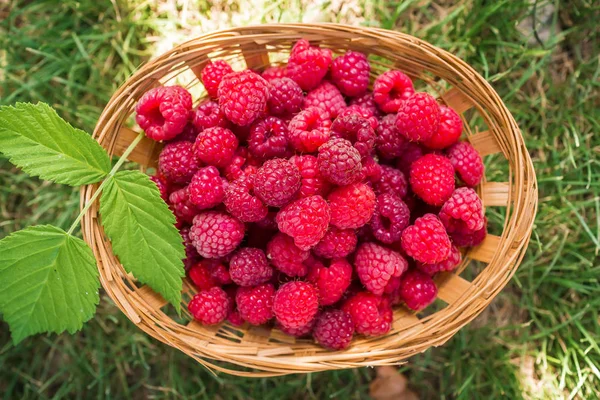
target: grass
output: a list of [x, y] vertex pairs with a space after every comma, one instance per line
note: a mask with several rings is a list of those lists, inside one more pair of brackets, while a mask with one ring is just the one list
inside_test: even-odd
[[[133, 0], [125, 1], [46, 1], [26, 2], [14, 1], [0, 10], [0, 103], [45, 100], [76, 126], [91, 131], [100, 112], [114, 90], [144, 60], [193, 35], [221, 27], [252, 22], [329, 20], [403, 30], [457, 54], [492, 82], [521, 127], [536, 168], [540, 192], [540, 203], [529, 251], [513, 280], [484, 314], [440, 348], [431, 349], [400, 368], [422, 398], [454, 399], [505, 398], [547, 399], [600, 397], [600, 328], [598, 322], [600, 306], [600, 135], [600, 122], [599, 5], [592, 1], [496, 1], [415, 1], [323, 2], [319, 7], [308, 1], [253, 2], [240, 0], [233, 7], [226, 2], [153, 2]], [[29, 338], [16, 348], [10, 343], [7, 325], [0, 324], [0, 396], [4, 398], [274, 398], [366, 398], [374, 370], [365, 369], [256, 380], [210, 374], [182, 354], [149, 338], [139, 331], [104, 297], [96, 317], [78, 334]], [[0, 157], [0, 237], [34, 223], [54, 223], [67, 228], [78, 207], [78, 192], [27, 177]], [[486, 164], [494, 174], [503, 175], [491, 157]], [[539, 21], [535, 30], [522, 27], [533, 17]], [[498, 223], [503, 217], [497, 212], [490, 217]]]

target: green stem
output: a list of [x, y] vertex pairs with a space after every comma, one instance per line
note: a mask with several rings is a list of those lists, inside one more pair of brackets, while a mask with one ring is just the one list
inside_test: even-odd
[[142, 131], [132, 142], [125, 151], [115, 165], [95, 192], [85, 205], [69, 229], [67, 234], [71, 235], [74, 230], [79, 224], [82, 218], [92, 205], [101, 193], [108, 181], [112, 178], [127, 159], [127, 158], [142, 139], [144, 137], [144, 133]]

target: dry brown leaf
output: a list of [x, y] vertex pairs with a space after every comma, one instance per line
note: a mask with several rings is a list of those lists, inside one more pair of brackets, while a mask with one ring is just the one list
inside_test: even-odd
[[377, 367], [377, 376], [370, 385], [370, 397], [374, 400], [418, 400], [418, 396], [408, 388], [408, 382], [406, 377], [402, 374], [398, 372], [397, 368], [388, 366]]

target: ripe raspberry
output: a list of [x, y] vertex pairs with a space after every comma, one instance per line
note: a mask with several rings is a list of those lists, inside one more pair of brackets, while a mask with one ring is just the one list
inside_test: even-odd
[[269, 81], [270, 87], [270, 97], [268, 101], [268, 105], [270, 112], [274, 115], [286, 115], [293, 114], [300, 111], [304, 98], [302, 89], [300, 87], [296, 82], [289, 78], [279, 78]]
[[456, 246], [467, 247], [471, 247], [479, 245], [483, 241], [487, 235], [487, 218], [484, 218], [484, 226], [480, 229], [474, 232], [472, 231], [456, 231], [451, 233], [451, 238], [453, 242]]
[[278, 79], [282, 78], [287, 77], [287, 72], [285, 67], [269, 67], [263, 71], [261, 75], [265, 80], [270, 81], [274, 79]]
[[282, 233], [277, 233], [267, 245], [267, 257], [276, 268], [285, 274], [291, 277], [306, 275], [307, 269], [303, 262], [308, 259], [310, 252], [301, 249], [296, 246], [292, 238]]
[[233, 181], [239, 178], [244, 175], [244, 171], [248, 157], [248, 148], [239, 146], [230, 162], [223, 170], [223, 172], [228, 181]]
[[230, 276], [229, 271], [222, 262], [217, 262], [217, 260], [212, 260], [212, 268], [211, 272], [212, 276], [215, 281], [219, 286], [226, 285], [233, 283]]
[[351, 142], [345, 139], [337, 138], [333, 138], [326, 143], [319, 147], [318, 157], [317, 157], [319, 169], [322, 175], [332, 183], [339, 185], [347, 185], [358, 181], [361, 177], [362, 166], [360, 153], [352, 146]]
[[266, 159], [278, 157], [284, 157], [287, 153], [288, 142], [287, 140], [288, 130], [287, 125], [282, 119], [270, 116], [262, 120], [256, 121], [251, 127], [248, 140], [248, 149], [254, 156]]
[[347, 51], [345, 54], [334, 59], [331, 66], [331, 76], [332, 80], [342, 93], [347, 96], [356, 96], [364, 94], [368, 87], [370, 75], [370, 66], [365, 54], [353, 51]]
[[237, 251], [231, 258], [229, 265], [229, 271], [232, 281], [241, 286], [255, 286], [267, 282], [272, 278], [273, 270], [269, 265], [263, 251], [257, 248], [244, 247]]
[[[179, 134], [172, 139], [165, 141], [165, 143], [172, 143], [182, 141], [187, 141], [192, 143], [196, 141], [195, 140], [199, 131], [193, 124], [192, 122], [188, 122], [180, 134]], [[191, 112], [194, 113], [194, 111]]]
[[428, 204], [437, 206], [441, 206], [451, 196], [455, 186], [454, 174], [454, 170], [449, 159], [443, 156], [435, 154], [427, 154], [416, 161], [412, 164], [410, 172], [410, 184], [413, 192]]
[[251, 287], [241, 287], [237, 289], [236, 300], [238, 310], [242, 318], [251, 324], [256, 325], [264, 324], [273, 318], [273, 303], [275, 294], [275, 290], [272, 284], [267, 283]]
[[400, 134], [410, 141], [419, 142], [425, 141], [431, 138], [434, 133], [438, 131], [440, 119], [440, 113], [439, 106], [433, 96], [423, 92], [418, 92], [409, 97], [402, 105], [398, 111], [396, 119], [396, 126]]
[[483, 206], [481, 200], [477, 194], [472, 188], [462, 187], [456, 189], [442, 207], [439, 213], [439, 217], [448, 233], [457, 231], [464, 232], [473, 232], [482, 228], [484, 224], [484, 215]]
[[323, 113], [319, 108], [312, 107], [304, 110], [293, 117], [288, 126], [288, 140], [294, 149], [300, 152], [314, 152], [323, 144], [328, 141], [330, 136], [331, 122], [327, 113]]
[[329, 224], [330, 218], [330, 213], [329, 204], [319, 195], [296, 200], [283, 208], [277, 215], [276, 220], [280, 231], [294, 238], [294, 242], [300, 249], [307, 250], [316, 245], [322, 238], [325, 234]]
[[225, 167], [232, 159], [238, 146], [238, 140], [234, 134], [228, 129], [220, 127], [215, 127], [206, 129], [199, 133], [194, 145], [194, 151], [197, 158], [207, 164], [219, 167]]
[[328, 267], [323, 263], [315, 259], [309, 266], [309, 271], [306, 279], [317, 288], [319, 295], [319, 302], [322, 306], [331, 305], [339, 301], [352, 281], [352, 267], [346, 259], [342, 258], [336, 258], [329, 261]]
[[316, 46], [311, 46], [307, 40], [301, 38], [293, 47], [288, 61], [287, 70], [287, 76], [297, 82], [304, 91], [309, 91], [318, 86], [321, 81], [327, 73], [332, 60], [332, 54], [330, 49], [322, 49]]
[[327, 81], [324, 81], [314, 89], [308, 92], [303, 102], [303, 108], [315, 107], [320, 109], [323, 113], [328, 113], [331, 119], [335, 118], [342, 109], [346, 108], [346, 104], [344, 98], [335, 85]]
[[356, 232], [351, 229], [344, 229], [342, 230], [332, 226], [317, 245], [312, 249], [317, 256], [325, 258], [330, 258], [345, 257], [355, 250], [357, 242]]
[[339, 229], [358, 228], [366, 224], [371, 218], [374, 211], [376, 201], [376, 197], [372, 189], [364, 183], [356, 183], [351, 185], [337, 188], [330, 193], [328, 197], [329, 205], [331, 212], [331, 224]]
[[150, 180], [152, 180], [156, 185], [159, 191], [161, 197], [166, 203], [168, 200], [168, 193], [169, 187], [167, 179], [163, 176], [163, 175], [159, 174], [158, 175], [150, 176]]
[[205, 88], [208, 94], [212, 98], [217, 98], [218, 92], [218, 88], [224, 76], [234, 71], [227, 62], [223, 60], [216, 60], [214, 61], [210, 61], [203, 69], [201, 73], [201, 81]]
[[151, 89], [141, 97], [136, 106], [136, 122], [144, 131], [147, 137], [154, 140], [159, 141], [172, 139], [182, 132], [188, 122], [189, 115], [192, 108], [192, 98], [189, 92], [180, 86], [172, 86], [164, 87], [162, 86]]
[[370, 223], [374, 236], [383, 243], [390, 244], [401, 239], [402, 231], [410, 224], [410, 211], [405, 203], [395, 194], [385, 193], [377, 197], [377, 204], [372, 218]]
[[375, 191], [378, 195], [389, 193], [395, 195], [401, 198], [405, 198], [408, 191], [408, 183], [404, 174], [399, 170], [389, 166], [384, 165], [380, 166], [382, 171], [380, 181], [374, 182], [373, 186]]
[[376, 141], [377, 151], [383, 158], [388, 159], [396, 158], [401, 156], [407, 141], [398, 131], [395, 124], [396, 116], [395, 114], [390, 114], [383, 117], [380, 121], [376, 131], [377, 136]]
[[212, 276], [210, 267], [207, 262], [208, 260], [203, 260], [196, 263], [192, 266], [188, 272], [189, 277], [197, 288], [200, 290], [207, 290], [213, 287], [217, 286]]
[[438, 217], [432, 214], [427, 214], [424, 216], [416, 219], [413, 225], [409, 226], [403, 231], [401, 241], [402, 248], [407, 255], [422, 263], [436, 263], [447, 259], [450, 253], [451, 245], [449, 238], [444, 227]]
[[229, 184], [225, 192], [224, 203], [228, 212], [237, 218], [244, 222], [255, 222], [264, 218], [268, 212], [267, 208], [254, 192], [254, 175], [248, 176], [243, 175]]
[[388, 332], [391, 328], [393, 317], [393, 312], [388, 300], [368, 292], [359, 292], [345, 302], [341, 309], [350, 314], [355, 327], [356, 332], [368, 336], [379, 336]]
[[169, 199], [170, 208], [176, 217], [178, 221], [182, 221], [184, 222], [191, 223], [200, 210], [190, 201], [189, 187], [187, 186], [170, 194]]
[[410, 78], [402, 72], [397, 70], [391, 70], [385, 72], [377, 77], [373, 86], [373, 98], [375, 102], [384, 113], [394, 113], [398, 111], [400, 107], [414, 92], [414, 87]]
[[411, 142], [406, 142], [401, 155], [397, 159], [396, 163], [396, 167], [401, 171], [407, 176], [409, 176], [411, 167], [414, 162], [424, 156], [423, 150], [418, 144]]
[[329, 184], [319, 170], [317, 157], [310, 155], [297, 155], [290, 158], [290, 162], [294, 163], [298, 167], [302, 178], [301, 185], [298, 195], [301, 198], [317, 195], [325, 196], [329, 188]]
[[205, 325], [215, 325], [224, 321], [228, 315], [231, 304], [231, 300], [223, 289], [218, 287], [214, 287], [207, 290], [203, 290], [195, 295], [188, 305], [188, 309], [194, 318]]
[[379, 123], [377, 116], [378, 114], [373, 111], [372, 109], [368, 108], [358, 105], [350, 105], [339, 112], [337, 117], [340, 118], [345, 117], [352, 114], [356, 114], [369, 121], [371, 127], [375, 130]]
[[288, 335], [293, 336], [297, 338], [302, 338], [310, 335], [311, 334], [317, 318], [313, 318], [309, 323], [303, 326], [297, 328], [293, 328], [285, 327], [280, 324], [276, 324], [277, 328]]
[[277, 230], [277, 224], [275, 220], [277, 213], [276, 211], [269, 211], [266, 217], [255, 223], [257, 227], [260, 227], [261, 229], [275, 231]]
[[244, 237], [245, 231], [245, 225], [237, 219], [224, 212], [208, 211], [197, 215], [194, 219], [189, 235], [192, 242], [201, 256], [207, 258], [217, 258], [222, 257], [232, 252], [240, 244]]
[[242, 126], [248, 125], [258, 118], [265, 112], [267, 103], [269, 96], [269, 87], [267, 81], [251, 70], [246, 70], [239, 72], [233, 72], [223, 77], [218, 89], [218, 98], [220, 107], [228, 119], [235, 124]]
[[363, 167], [361, 173], [361, 180], [366, 180], [373, 184], [380, 181], [383, 173], [382, 168], [383, 166], [378, 163], [373, 156], [368, 156], [362, 160]]
[[329, 349], [336, 350], [341, 350], [347, 348], [350, 344], [352, 340], [354, 332], [354, 326], [352, 318], [349, 313], [341, 310], [332, 310], [324, 312], [318, 316], [313, 331], [313, 336], [316, 342]]
[[194, 176], [188, 186], [189, 196], [189, 200], [199, 209], [205, 209], [214, 207], [223, 201], [225, 194], [224, 186], [225, 180], [221, 177], [217, 168], [213, 166], [209, 166], [200, 169]]
[[282, 207], [291, 201], [301, 186], [301, 177], [300, 172], [295, 164], [286, 159], [276, 158], [265, 162], [258, 170], [254, 179], [254, 192], [265, 204], [275, 207]]
[[424, 141], [423, 144], [430, 149], [444, 149], [456, 143], [459, 139], [462, 133], [463, 125], [461, 118], [452, 108], [440, 105], [440, 118], [439, 127], [429, 139]]
[[230, 311], [229, 316], [228, 314], [227, 320], [230, 324], [236, 327], [240, 327], [244, 325], [245, 321], [241, 316], [238, 310], [234, 309], [235, 310]]
[[417, 311], [421, 310], [433, 303], [437, 296], [437, 288], [432, 278], [428, 275], [418, 270], [413, 269], [405, 274], [402, 280], [400, 288], [400, 295], [408, 308]]
[[484, 165], [481, 157], [475, 148], [469, 142], [459, 142], [450, 147], [447, 151], [447, 155], [452, 165], [462, 181], [469, 186], [473, 187], [479, 184], [484, 174]]
[[386, 286], [392, 277], [397, 277], [402, 275], [408, 268], [408, 262], [398, 253], [374, 243], [363, 243], [358, 249], [355, 255], [354, 264], [356, 268], [358, 276], [365, 288], [374, 294], [379, 296], [383, 294]]
[[376, 102], [374, 100], [373, 93], [369, 92], [363, 93], [363, 95], [351, 98], [349, 103], [351, 107], [355, 106], [360, 107], [369, 111], [373, 117], [378, 117], [382, 114], [378, 107]]
[[428, 264], [422, 263], [417, 263], [418, 269], [423, 272], [430, 276], [432, 276], [439, 272], [446, 272], [452, 271], [459, 265], [462, 260], [462, 256], [458, 248], [454, 245], [452, 245], [450, 254], [446, 260], [441, 261], [437, 263]]
[[376, 137], [375, 132], [368, 120], [353, 112], [352, 114], [346, 115], [336, 118], [331, 127], [331, 136], [342, 138], [349, 140], [358, 151], [362, 157], [366, 157], [370, 155], [374, 146]]
[[293, 281], [284, 284], [277, 290], [273, 302], [273, 312], [278, 322], [283, 326], [289, 328], [296, 328], [307, 325], [316, 316], [319, 306], [318, 293], [314, 286], [309, 283], [300, 281]]
[[194, 110], [192, 119], [194, 127], [200, 132], [206, 129], [216, 127], [228, 128], [230, 124], [216, 102], [208, 101], [201, 104]]
[[199, 168], [200, 164], [195, 155], [193, 149], [193, 144], [189, 142], [184, 141], [166, 144], [159, 156], [158, 164], [160, 173], [170, 182], [180, 184], [185, 184], [189, 182]]
[[182, 237], [183, 243], [185, 248], [186, 258], [184, 259], [184, 263], [187, 270], [194, 264], [198, 261], [199, 255], [189, 236], [189, 228], [185, 227], [180, 229], [180, 233]]

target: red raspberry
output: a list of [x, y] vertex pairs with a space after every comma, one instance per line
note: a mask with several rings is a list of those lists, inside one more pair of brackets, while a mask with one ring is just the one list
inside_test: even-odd
[[377, 115], [372, 109], [368, 108], [358, 105], [350, 105], [339, 112], [337, 117], [340, 118], [345, 117], [352, 114], [356, 114], [369, 121], [371, 126], [374, 130], [378, 127], [379, 121]]
[[319, 108], [324, 113], [328, 113], [331, 119], [336, 117], [340, 111], [344, 109], [346, 105], [344, 98], [335, 85], [327, 81], [324, 81], [314, 89], [308, 92], [303, 102], [303, 109], [314, 107]]
[[349, 103], [350, 107], [357, 106], [367, 110], [375, 117], [380, 117], [381, 113], [374, 99], [373, 93], [367, 92], [360, 96], [355, 97], [351, 98]]
[[263, 251], [257, 248], [244, 247], [237, 251], [232, 257], [229, 264], [229, 271], [232, 281], [241, 286], [255, 286], [267, 282], [272, 278], [273, 270], [269, 265]]
[[182, 221], [184, 222], [191, 223], [200, 210], [190, 201], [189, 187], [187, 186], [170, 194], [169, 199], [170, 207], [176, 217], [178, 221]]
[[462, 256], [458, 248], [454, 245], [452, 245], [450, 254], [447, 259], [439, 262], [430, 264], [418, 263], [417, 264], [418, 269], [423, 272], [430, 276], [432, 276], [439, 272], [448, 272], [452, 271], [459, 265], [462, 260]]
[[341, 309], [351, 315], [355, 328], [356, 332], [368, 336], [378, 336], [387, 333], [391, 328], [393, 317], [393, 312], [388, 300], [368, 292], [359, 292], [347, 300]]
[[361, 173], [361, 180], [367, 180], [373, 184], [380, 181], [382, 176], [383, 171], [382, 168], [383, 166], [378, 163], [373, 156], [368, 156], [362, 160], [363, 167]]
[[330, 218], [330, 213], [329, 204], [319, 195], [296, 200], [283, 208], [277, 215], [276, 220], [280, 231], [294, 238], [294, 242], [300, 249], [307, 250], [316, 245], [322, 238], [325, 234], [329, 224]]
[[484, 224], [484, 215], [483, 206], [481, 200], [477, 194], [472, 188], [462, 187], [456, 189], [442, 207], [439, 213], [439, 217], [446, 229], [449, 233], [457, 231], [464, 232], [473, 232], [482, 228]]
[[194, 176], [188, 186], [189, 196], [189, 200], [199, 209], [205, 209], [214, 207], [223, 201], [225, 194], [224, 186], [225, 180], [221, 177], [217, 168], [213, 166], [209, 166], [200, 169]]
[[184, 263], [187, 271], [193, 264], [195, 264], [199, 257], [199, 255], [189, 236], [189, 228], [185, 227], [180, 229], [180, 233], [182, 237], [185, 248], [186, 258], [184, 259]]
[[381, 177], [379, 181], [374, 182], [373, 186], [376, 193], [380, 195], [388, 193], [393, 194], [401, 198], [405, 198], [408, 190], [408, 183], [404, 174], [399, 170], [382, 164], [381, 169]]
[[453, 242], [456, 246], [467, 247], [471, 247], [479, 245], [485, 238], [487, 234], [487, 218], [484, 218], [484, 226], [480, 229], [474, 232], [472, 231], [456, 231], [451, 233], [451, 238]]
[[193, 112], [193, 125], [199, 132], [209, 128], [217, 127], [228, 128], [230, 124], [216, 102], [208, 101], [199, 105]]
[[266, 283], [252, 287], [241, 287], [237, 289], [236, 300], [238, 310], [242, 318], [251, 324], [256, 325], [264, 324], [273, 318], [273, 303], [275, 294], [275, 290], [272, 284]]
[[229, 314], [227, 318], [227, 321], [232, 325], [236, 327], [240, 327], [244, 325], [245, 321], [241, 316], [238, 310], [234, 308]]
[[227, 62], [223, 60], [216, 60], [214, 61], [210, 61], [203, 69], [201, 73], [201, 81], [205, 88], [208, 94], [212, 98], [217, 98], [218, 92], [218, 88], [224, 76], [228, 74], [233, 72], [233, 70]]
[[255, 223], [257, 227], [260, 227], [261, 229], [275, 231], [277, 230], [277, 224], [275, 220], [277, 213], [278, 212], [273, 211], [269, 211], [266, 217]]
[[410, 172], [410, 182], [413, 192], [429, 205], [440, 206], [451, 196], [455, 186], [454, 170], [449, 159], [443, 156], [435, 154], [427, 154], [416, 161], [412, 164]]
[[166, 179], [163, 175], [159, 174], [158, 175], [150, 176], [150, 180], [152, 180], [156, 185], [159, 191], [160, 195], [160, 196], [166, 203], [168, 200], [168, 195], [169, 187], [167, 179]]
[[199, 168], [200, 164], [195, 155], [193, 149], [193, 144], [185, 141], [166, 144], [159, 156], [158, 164], [160, 173], [170, 182], [180, 184], [184, 184], [189, 182]]
[[238, 147], [238, 148], [231, 161], [223, 170], [224, 174], [228, 181], [233, 181], [239, 178], [244, 175], [244, 171], [246, 166], [246, 162], [248, 158], [248, 148], [244, 147]]
[[408, 263], [399, 253], [374, 243], [363, 243], [358, 249], [356, 253], [354, 262], [359, 278], [366, 289], [378, 296], [382, 295], [386, 286], [392, 277], [400, 277], [408, 268]]
[[243, 126], [250, 124], [264, 113], [266, 108], [269, 95], [269, 87], [267, 81], [251, 70], [246, 70], [239, 72], [233, 72], [223, 77], [218, 89], [218, 94], [219, 104], [226, 117], [232, 122], [238, 125]]
[[401, 241], [402, 248], [407, 255], [422, 263], [436, 263], [447, 259], [450, 253], [451, 245], [448, 235], [444, 227], [438, 217], [432, 214], [427, 214], [422, 217], [417, 218], [413, 225], [409, 226], [403, 231]]
[[316, 46], [311, 46], [307, 40], [301, 38], [293, 47], [288, 61], [287, 70], [287, 76], [297, 82], [304, 91], [309, 91], [319, 85], [321, 81], [327, 73], [332, 60], [332, 54], [330, 49], [322, 49]]
[[345, 257], [355, 250], [357, 242], [356, 232], [351, 229], [345, 229], [341, 230], [332, 226], [317, 245], [313, 248], [315, 255], [325, 258], [330, 258]]
[[200, 290], [207, 290], [213, 287], [218, 286], [215, 281], [211, 274], [211, 269], [209, 263], [207, 263], [211, 260], [203, 260], [193, 264], [188, 272], [189, 277], [197, 288]]
[[384, 113], [394, 113], [398, 111], [400, 107], [407, 99], [413, 95], [414, 91], [414, 87], [410, 78], [402, 72], [397, 70], [391, 70], [385, 72], [377, 77], [373, 86], [373, 98], [375, 102]]
[[238, 140], [234, 134], [228, 129], [220, 127], [212, 127], [204, 130], [198, 134], [194, 146], [194, 151], [197, 158], [207, 164], [219, 167], [225, 167], [232, 159], [238, 146]]
[[323, 144], [328, 141], [330, 135], [331, 121], [328, 114], [322, 112], [320, 108], [311, 107], [302, 111], [292, 118], [288, 126], [288, 140], [294, 149], [300, 152], [314, 152]]
[[462, 133], [463, 125], [461, 118], [452, 108], [441, 105], [439, 106], [440, 112], [440, 118], [439, 127], [429, 139], [424, 141], [423, 144], [430, 149], [444, 149], [456, 143], [459, 139]]
[[331, 305], [339, 301], [352, 281], [352, 267], [346, 259], [342, 258], [336, 258], [331, 260], [327, 268], [322, 262], [315, 260], [309, 267], [309, 271], [307, 276], [307, 280], [315, 285], [319, 294], [319, 301], [322, 306]]
[[227, 317], [231, 304], [231, 300], [230, 299], [224, 290], [218, 287], [214, 287], [207, 290], [201, 291], [195, 295], [188, 305], [188, 309], [194, 318], [205, 325], [215, 325], [224, 321]]
[[371, 188], [365, 184], [361, 183], [356, 183], [351, 185], [340, 187], [331, 192], [328, 197], [329, 205], [331, 212], [331, 224], [339, 229], [358, 228], [364, 225], [370, 220], [375, 208], [376, 196]]
[[182, 141], [187, 141], [193, 143], [195, 140], [199, 131], [195, 127], [192, 122], [188, 122], [180, 134], [178, 134], [175, 138], [165, 141], [165, 143], [172, 143]]
[[447, 155], [451, 163], [461, 179], [466, 184], [471, 187], [478, 185], [483, 177], [484, 173], [484, 165], [481, 157], [475, 148], [469, 142], [459, 142], [450, 147], [447, 151]]
[[377, 196], [377, 204], [372, 218], [370, 223], [374, 236], [383, 243], [390, 244], [401, 239], [402, 231], [410, 224], [410, 211], [408, 207], [398, 196], [388, 193]]
[[293, 281], [284, 284], [277, 290], [273, 302], [273, 312], [278, 322], [283, 326], [289, 328], [297, 328], [307, 325], [316, 316], [319, 306], [318, 293], [314, 286], [309, 283], [300, 281]]
[[424, 156], [423, 150], [418, 144], [411, 142], [406, 142], [401, 155], [397, 159], [396, 163], [396, 167], [401, 171], [407, 176], [409, 176], [411, 167], [414, 162]]
[[383, 158], [388, 159], [396, 158], [401, 156], [407, 141], [398, 131], [395, 124], [396, 116], [395, 114], [390, 114], [383, 117], [380, 121], [376, 131], [377, 136], [376, 141], [377, 151]]
[[345, 54], [334, 59], [331, 66], [331, 76], [332, 80], [343, 94], [347, 96], [356, 96], [364, 94], [368, 87], [370, 75], [370, 66], [365, 54], [353, 51], [347, 51]]
[[189, 92], [180, 86], [174, 86], [164, 87], [162, 86], [151, 89], [141, 97], [136, 106], [136, 122], [144, 131], [147, 137], [154, 140], [159, 141], [172, 139], [183, 131], [188, 122], [189, 115], [192, 108], [192, 98]]
[[307, 266], [303, 263], [309, 256], [310, 252], [301, 249], [296, 246], [292, 238], [282, 233], [277, 233], [267, 245], [267, 257], [276, 268], [285, 274], [291, 277], [307, 275]]
[[434, 133], [438, 131], [440, 119], [440, 113], [439, 106], [433, 96], [423, 92], [419, 92], [414, 94], [405, 101], [399, 109], [396, 118], [396, 126], [400, 134], [410, 141], [419, 142], [425, 141], [431, 138]]
[[350, 344], [352, 340], [354, 332], [354, 326], [352, 318], [349, 313], [341, 310], [332, 310], [324, 312], [317, 317], [313, 332], [313, 336], [316, 342], [329, 349], [336, 350], [341, 350], [347, 348]]
[[244, 237], [245, 231], [245, 225], [237, 219], [224, 212], [208, 211], [197, 215], [194, 219], [189, 235], [192, 242], [201, 256], [207, 258], [217, 258], [222, 257], [232, 252], [240, 244]]
[[362, 166], [360, 153], [352, 146], [351, 142], [345, 139], [337, 138], [333, 138], [326, 143], [319, 147], [317, 160], [321, 174], [332, 183], [339, 185], [347, 185], [358, 181], [361, 177]]
[[254, 192], [265, 204], [275, 207], [282, 207], [291, 201], [301, 186], [301, 176], [298, 167], [293, 163], [286, 159], [276, 158], [265, 162], [258, 170], [254, 179]]
[[279, 78], [269, 81], [270, 87], [270, 97], [268, 101], [268, 105], [270, 112], [274, 115], [286, 115], [293, 114], [300, 111], [304, 98], [302, 89], [300, 87], [296, 82], [289, 78]]
[[230, 276], [229, 271], [222, 262], [216, 262], [213, 260], [212, 270], [211, 272], [212, 276], [215, 281], [219, 286], [226, 285], [233, 283]]
[[266, 159], [278, 157], [284, 157], [287, 153], [288, 142], [287, 141], [288, 130], [287, 125], [284, 121], [278, 118], [270, 116], [254, 123], [251, 128], [248, 140], [248, 149], [254, 156]]
[[230, 183], [226, 189], [224, 203], [228, 212], [237, 218], [244, 222], [255, 222], [264, 218], [269, 211], [265, 205], [254, 192], [254, 175], [248, 176], [243, 176]]
[[411, 270], [405, 274], [402, 280], [400, 288], [400, 295], [408, 308], [417, 311], [421, 310], [433, 303], [437, 296], [437, 288], [432, 278], [428, 275], [418, 270]]
[[370, 155], [374, 147], [376, 135], [374, 130], [368, 120], [353, 112], [352, 114], [346, 115], [336, 118], [331, 127], [331, 136], [342, 138], [349, 140], [358, 151], [362, 157], [366, 157]]
[[300, 190], [298, 194], [300, 198], [313, 196], [314, 195], [318, 195], [325, 196], [329, 188], [329, 184], [326, 179], [322, 175], [318, 167], [318, 158], [311, 155], [297, 155], [290, 158], [290, 161], [298, 167], [302, 178]]
[[313, 328], [317, 318], [313, 318], [308, 324], [297, 328], [293, 328], [285, 327], [280, 324], [276, 324], [277, 328], [288, 335], [293, 336], [298, 338], [302, 338], [308, 336], [312, 333]]
[[263, 71], [261, 75], [265, 80], [270, 81], [274, 79], [277, 79], [287, 77], [287, 72], [285, 67], [269, 67]]

